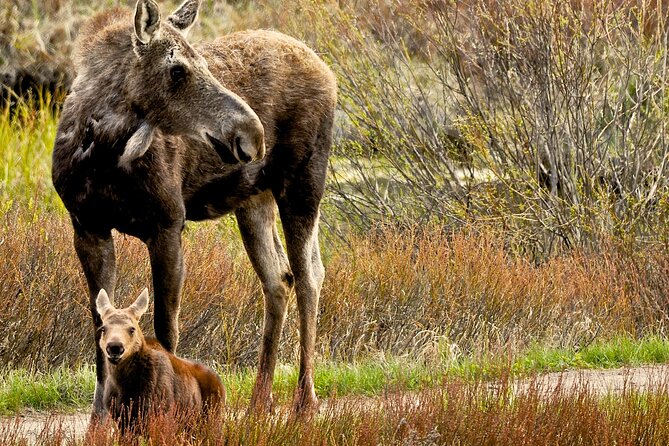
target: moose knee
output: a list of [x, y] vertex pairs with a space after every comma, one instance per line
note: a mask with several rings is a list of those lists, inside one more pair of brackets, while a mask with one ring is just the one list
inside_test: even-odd
[[287, 304], [288, 288], [283, 282], [274, 285], [264, 286], [263, 290], [265, 302], [265, 307], [267, 312], [274, 316], [281, 317], [285, 314]]

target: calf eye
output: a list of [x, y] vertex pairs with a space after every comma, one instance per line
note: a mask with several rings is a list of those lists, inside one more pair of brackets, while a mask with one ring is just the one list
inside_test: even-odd
[[186, 68], [180, 65], [175, 65], [170, 68], [170, 77], [173, 83], [180, 83], [185, 79], [186, 75]]
[[106, 332], [106, 328], [103, 326], [99, 329], [102, 335], [103, 334]]
[[134, 327], [131, 327], [129, 330], [129, 334], [131, 335], [135, 335], [134, 334], [136, 330]]

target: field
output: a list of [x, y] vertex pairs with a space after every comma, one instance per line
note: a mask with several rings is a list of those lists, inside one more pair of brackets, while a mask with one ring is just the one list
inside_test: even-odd
[[[446, 2], [410, 1], [383, 2], [239, 1], [225, 3], [205, 0], [193, 40], [246, 28], [271, 27], [301, 38], [315, 48], [337, 73], [340, 91], [335, 137], [320, 234], [326, 274], [319, 310], [315, 387], [324, 407], [309, 421], [292, 418], [289, 405], [297, 377], [297, 319], [294, 295], [290, 300], [275, 384], [276, 412], [266, 417], [246, 414], [262, 330], [262, 291], [245, 253], [233, 217], [186, 226], [184, 238], [186, 277], [182, 307], [179, 355], [207, 362], [222, 376], [228, 390], [229, 406], [204, 424], [187, 416], [157, 418], [142, 435], [153, 444], [282, 444], [666, 444], [669, 437], [668, 373], [658, 375], [654, 386], [638, 388], [631, 384], [612, 392], [601, 392], [587, 384], [546, 386], [540, 374], [564, 370], [632, 367], [669, 360], [669, 229], [667, 43], [666, 5], [659, 0], [604, 2], [536, 2], [528, 0]], [[71, 222], [51, 184], [50, 161], [63, 95], [71, 79], [70, 48], [83, 18], [94, 11], [85, 1], [52, 0], [45, 2], [11, 2], [1, 5], [0, 73], [4, 84], [0, 117], [0, 400], [0, 444], [83, 444], [55, 419], [34, 437], [21, 430], [21, 414], [86, 412], [94, 391], [93, 340], [84, 279], [73, 248]], [[115, 233], [119, 269], [116, 295], [128, 304], [150, 280], [147, 250], [136, 239]], [[87, 439], [98, 444], [129, 444], [105, 425]], [[96, 6], [133, 5], [135, 1], [108, 1]], [[152, 334], [151, 317], [145, 317], [145, 331]], [[162, 4], [165, 13], [175, 2]]]

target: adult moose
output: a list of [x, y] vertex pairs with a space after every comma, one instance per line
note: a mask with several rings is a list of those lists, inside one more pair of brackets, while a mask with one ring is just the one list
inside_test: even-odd
[[[154, 0], [139, 0], [134, 11], [116, 9], [96, 15], [82, 29], [75, 51], [76, 78], [63, 107], [53, 153], [53, 183], [70, 214], [74, 230], [74, 245], [88, 283], [93, 320], [96, 330], [102, 322], [94, 304], [100, 288], [108, 290], [112, 299], [115, 282], [115, 258], [112, 228], [145, 241], [149, 251], [155, 298], [154, 328], [157, 339], [169, 351], [174, 352], [178, 342], [178, 316], [184, 271], [180, 236], [186, 220], [204, 220], [234, 212], [251, 262], [261, 281], [264, 293], [265, 313], [258, 373], [252, 395], [252, 406], [265, 411], [272, 403], [271, 387], [288, 294], [294, 286], [299, 310], [300, 354], [299, 380], [293, 403], [297, 412], [312, 410], [317, 404], [313, 381], [313, 360], [318, 302], [324, 275], [318, 240], [319, 205], [322, 196], [331, 141], [336, 94], [336, 78], [322, 60], [305, 45], [283, 34], [267, 31], [250, 31], [231, 34], [208, 43], [192, 46], [185, 37], [197, 14], [200, 0], [187, 0], [164, 21]], [[97, 384], [94, 401], [94, 415], [102, 413], [102, 389], [104, 381], [104, 356], [96, 333]], [[286, 245], [285, 252], [276, 229], [276, 207], [284, 229]]]

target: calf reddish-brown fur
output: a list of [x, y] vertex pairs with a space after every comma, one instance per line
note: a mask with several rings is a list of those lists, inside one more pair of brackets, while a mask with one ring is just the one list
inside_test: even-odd
[[[313, 409], [317, 404], [313, 380], [313, 360], [319, 297], [324, 277], [318, 238], [319, 208], [324, 189], [336, 102], [336, 78], [323, 61], [302, 42], [273, 31], [250, 31], [231, 34], [201, 45], [190, 45], [185, 36], [196, 17], [199, 0], [187, 0], [164, 21], [154, 0], [139, 0], [135, 12], [117, 9], [100, 14], [83, 27], [75, 52], [76, 79], [63, 107], [53, 153], [53, 182], [73, 221], [75, 247], [88, 283], [94, 327], [101, 326], [94, 299], [102, 287], [114, 297], [116, 264], [112, 229], [136, 236], [148, 244], [155, 296], [154, 326], [158, 342], [174, 353], [178, 342], [178, 318], [184, 273], [181, 238], [185, 220], [204, 220], [234, 212], [252, 264], [262, 283], [265, 301], [264, 327], [260, 348], [258, 373], [252, 396], [252, 405], [265, 409], [272, 405], [271, 387], [289, 294], [294, 288], [299, 312], [300, 354], [299, 378], [294, 401], [297, 410]], [[98, 347], [94, 414], [101, 414], [104, 354]], [[277, 206], [285, 236], [285, 252], [275, 224]]]
[[225, 400], [225, 389], [219, 377], [210, 369], [200, 364], [180, 358], [165, 350], [157, 340], [145, 338], [138, 324], [139, 319], [148, 307], [148, 292], [146, 288], [131, 306], [125, 309], [116, 309], [110, 302], [106, 291], [102, 288], [96, 300], [96, 306], [102, 320], [99, 346], [106, 353], [106, 365], [107, 374], [104, 390], [103, 404], [106, 412], [116, 420], [120, 420], [125, 424], [132, 424], [139, 419], [145, 420], [155, 410], [167, 410], [173, 407], [189, 412], [202, 412], [209, 408], [219, 407]]

